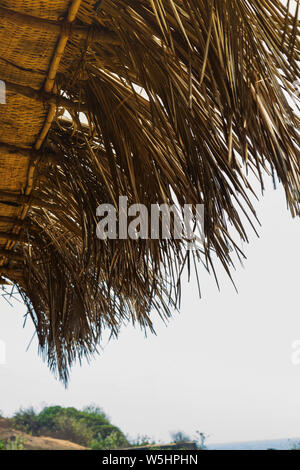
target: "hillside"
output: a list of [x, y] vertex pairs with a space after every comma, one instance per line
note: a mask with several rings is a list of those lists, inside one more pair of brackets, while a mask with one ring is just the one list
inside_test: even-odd
[[195, 450], [204, 447], [204, 434], [199, 432], [199, 437], [202, 447], [181, 432], [171, 434], [173, 442], [165, 444], [156, 443], [146, 436], [139, 436], [134, 440], [129, 440], [119, 428], [111, 423], [109, 417], [97, 406], [91, 405], [80, 410], [73, 407], [47, 406], [38, 412], [34, 408], [22, 409], [14, 413], [13, 417], [7, 418], [0, 416], [0, 450], [87, 450], [130, 449], [134, 448], [145, 449], [170, 449], [174, 450], [185, 449]]
[[[98, 450], [102, 449], [127, 447], [129, 444], [125, 436], [119, 428], [111, 424], [109, 419], [100, 408], [93, 406], [86, 407], [82, 410], [78, 410], [72, 407], [64, 408], [60, 406], [46, 406], [40, 412], [36, 412], [33, 408], [21, 409], [15, 413], [12, 418], [0, 417], [0, 449], [8, 449], [12, 448], [16, 450], [20, 449], [67, 449], [71, 450], [90, 449]], [[25, 444], [22, 441], [24, 436]], [[19, 448], [16, 444], [20, 443]]]
[[85, 447], [75, 443], [65, 440], [44, 436], [33, 436], [22, 431], [17, 430], [12, 427], [12, 423], [10, 419], [0, 418], [0, 441], [3, 441], [6, 445], [7, 441], [13, 442], [17, 439], [23, 438], [24, 442], [23, 446], [25, 450], [84, 450]]

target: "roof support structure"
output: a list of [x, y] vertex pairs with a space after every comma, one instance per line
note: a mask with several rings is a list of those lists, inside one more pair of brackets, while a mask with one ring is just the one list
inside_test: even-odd
[[120, 42], [117, 36], [114, 32], [104, 29], [100, 29], [94, 26], [89, 27], [77, 25], [73, 25], [67, 21], [58, 21], [41, 18], [18, 12], [2, 7], [0, 7], [0, 17], [6, 20], [10, 20], [15, 24], [21, 26], [28, 26], [39, 30], [52, 32], [57, 34], [61, 31], [62, 27], [65, 28], [68, 35], [75, 35], [80, 38], [85, 39], [89, 39], [89, 41], [105, 43], [105, 44], [118, 45]]
[[39, 150], [39, 151], [32, 148], [28, 148], [15, 146], [7, 143], [0, 142], [0, 151], [5, 152], [9, 154], [16, 154], [22, 158], [27, 158], [27, 159], [35, 161], [41, 158], [43, 159], [43, 162], [56, 162], [59, 160], [59, 156], [51, 151], [47, 149]]
[[6, 82], [6, 90], [20, 94], [36, 101], [44, 102], [48, 103], [57, 107], [63, 107], [70, 111], [84, 112], [88, 109], [86, 106], [79, 103], [75, 103], [68, 99], [54, 93], [41, 91], [30, 87], [14, 83]]

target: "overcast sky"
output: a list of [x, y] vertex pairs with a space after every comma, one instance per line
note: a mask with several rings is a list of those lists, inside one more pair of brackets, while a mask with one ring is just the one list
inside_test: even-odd
[[221, 290], [220, 294], [213, 280], [201, 269], [200, 274], [203, 297], [199, 300], [195, 281], [184, 282], [182, 308], [165, 327], [160, 320], [156, 321], [157, 335], [145, 339], [143, 333], [130, 327], [124, 328], [119, 339], [104, 345], [103, 353], [88, 365], [74, 367], [68, 390], [53, 377], [37, 353], [37, 342], [33, 341], [28, 353], [26, 348], [34, 331], [30, 322], [22, 329], [24, 307], [17, 303], [13, 309], [4, 300], [0, 299], [0, 339], [6, 343], [6, 365], [0, 365], [0, 409], [8, 416], [21, 406], [33, 406], [39, 408], [46, 404], [81, 407], [93, 403], [99, 405], [122, 430], [130, 435], [145, 434], [164, 441], [169, 440], [169, 431], [182, 430], [192, 436], [197, 429], [211, 435], [210, 442], [224, 442], [300, 436], [300, 365], [292, 365], [292, 343], [300, 339], [299, 293], [299, 274], [300, 256], [299, 247], [300, 219], [293, 220], [287, 210], [283, 191], [270, 189], [256, 206], [262, 225], [259, 239], [252, 235], [250, 244], [244, 247], [247, 257], [244, 268], [238, 267], [234, 277], [239, 291], [238, 295], [220, 269]]

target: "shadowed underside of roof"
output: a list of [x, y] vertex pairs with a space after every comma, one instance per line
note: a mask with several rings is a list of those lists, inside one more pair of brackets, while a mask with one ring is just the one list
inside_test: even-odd
[[[283, 184], [292, 216], [299, 216], [300, 165], [299, 154], [299, 118], [286, 96], [295, 96], [295, 83], [299, 76], [299, 22], [279, 0], [185, 0], [106, 0], [40, 1], [6, 0], [0, 5], [0, 79], [6, 85], [6, 103], [0, 105], [0, 282], [17, 284], [35, 325], [41, 350], [51, 366], [66, 383], [69, 367], [75, 359], [93, 353], [106, 327], [116, 336], [123, 322], [128, 320], [152, 330], [151, 311], [156, 310], [162, 318], [167, 318], [180, 299], [180, 276], [185, 265], [202, 263], [214, 273], [213, 259], [218, 259], [230, 276], [234, 253], [243, 256], [230, 234], [234, 231], [246, 242], [247, 234], [240, 214], [244, 212], [251, 221], [255, 220], [255, 211], [248, 197], [252, 190], [248, 175], [255, 175], [263, 188], [263, 175], [272, 174]], [[119, 196], [128, 196], [128, 203], [158, 204], [205, 204], [205, 241], [201, 252], [189, 252], [181, 240], [98, 240], [96, 236], [96, 209], [101, 202], [117, 205]]]

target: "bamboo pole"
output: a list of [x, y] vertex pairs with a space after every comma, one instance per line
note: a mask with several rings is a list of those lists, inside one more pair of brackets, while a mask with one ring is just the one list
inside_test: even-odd
[[0, 190], [0, 201], [2, 200], [15, 202], [20, 203], [27, 203], [29, 199], [29, 196], [22, 194], [14, 193], [2, 190]]
[[[79, 9], [82, 0], [73, 0], [68, 12], [67, 21], [62, 25], [64, 26], [61, 30], [60, 35], [54, 56], [51, 63], [47, 79], [44, 86], [44, 90], [47, 94], [52, 91], [54, 87], [55, 79], [59, 65], [69, 38], [71, 26], [75, 19]], [[54, 118], [56, 110], [54, 106], [55, 103], [52, 103], [49, 110], [46, 121], [42, 130], [35, 144], [35, 149], [39, 150], [50, 128]]]
[[[0, 18], [6, 20], [13, 22], [16, 26], [28, 26], [36, 29], [42, 32], [50, 32], [60, 34], [63, 23], [60, 21], [51, 20], [37, 17], [30, 15], [14, 11], [8, 9], [0, 6]], [[121, 44], [116, 34], [113, 32], [98, 28], [94, 26], [86, 26], [70, 25], [69, 32], [70, 35], [75, 35], [80, 39], [87, 39], [89, 36], [92, 41], [115, 45]]]
[[[47, 79], [44, 86], [44, 90], [47, 94], [53, 91], [54, 86], [56, 74], [67, 43], [70, 35], [70, 30], [73, 22], [80, 7], [81, 0], [73, 0], [70, 8], [69, 9], [66, 22], [64, 22], [61, 28], [60, 36], [58, 42], [49, 70]], [[51, 103], [47, 118], [42, 130], [35, 144], [35, 149], [39, 150], [42, 145], [43, 141], [49, 130], [53, 121], [55, 115], [56, 109], [55, 103]]]
[[44, 88], [45, 92], [51, 92], [53, 88], [56, 75], [58, 68], [66, 46], [70, 33], [70, 29], [69, 27], [75, 19], [81, 3], [81, 0], [73, 0], [71, 6], [68, 11], [67, 20], [64, 24], [64, 26], [61, 31], [60, 36], [56, 50], [52, 60], [47, 79]]
[[9, 202], [20, 204], [25, 204], [25, 205], [29, 204], [32, 206], [36, 207], [40, 207], [51, 210], [56, 209], [58, 208], [53, 204], [46, 202], [39, 198], [31, 195], [32, 194], [22, 194], [7, 192], [9, 191], [0, 190], [0, 203]]
[[32, 149], [27, 148], [17, 147], [13, 145], [0, 142], [0, 145], [1, 153], [16, 154], [20, 156], [21, 157], [29, 159], [34, 158], [34, 155], [38, 153], [39, 152], [33, 152], [32, 154]]
[[12, 225], [21, 227], [24, 226], [25, 223], [26, 225], [25, 221], [18, 219], [14, 217], [12, 217], [0, 215], [0, 223], [10, 224]]
[[23, 271], [19, 269], [4, 268], [0, 267], [0, 274], [6, 276], [11, 277], [12, 279], [16, 278], [17, 279], [21, 277], [23, 277]]
[[[14, 241], [20, 241], [20, 235], [18, 234], [3, 232], [1, 230], [0, 235], [0, 239], [4, 239]], [[1, 269], [0, 267], [0, 271], [1, 273]]]
[[23, 256], [13, 252], [13, 251], [2, 249], [0, 249], [0, 257], [10, 257], [8, 258], [13, 259], [19, 261], [23, 261]]
[[[80, 8], [81, 0], [73, 0], [67, 15], [67, 21], [60, 25], [60, 35], [55, 53], [52, 60], [47, 78], [44, 87], [44, 93], [20, 85], [10, 84], [11, 88], [18, 93], [24, 94], [32, 99], [43, 101], [48, 100], [50, 107], [46, 121], [34, 147], [36, 151], [40, 150], [42, 144], [51, 126], [57, 107], [61, 106], [68, 108], [69, 104], [74, 109], [74, 104], [67, 100], [52, 93], [54, 86], [56, 74], [70, 34], [72, 25]], [[23, 220], [26, 216], [30, 205], [35, 203], [35, 199], [31, 195], [36, 164], [31, 164], [29, 170], [27, 184], [25, 190], [25, 195], [19, 195], [18, 201], [23, 200], [24, 205], [20, 219]], [[20, 238], [14, 234], [18, 239], [14, 240], [10, 238], [11, 242], [7, 244], [6, 249], [13, 249], [14, 243]], [[46, 207], [46, 204], [41, 204], [41, 201], [36, 201], [38, 206]], [[83, 111], [81, 106], [75, 105], [77, 110]], [[20, 234], [20, 228], [16, 228]], [[4, 273], [3, 268], [0, 272]]]
[[33, 161], [37, 160], [42, 157], [44, 162], [45, 161], [57, 162], [60, 159], [53, 152], [49, 151], [38, 151], [31, 148], [20, 147], [6, 143], [0, 142], [0, 149], [2, 153], [13, 154], [17, 155], [19, 157], [28, 159]]
[[55, 104], [50, 104], [50, 108], [47, 117], [46, 121], [40, 134], [36, 142], [35, 147], [36, 151], [38, 151], [41, 147], [44, 140], [50, 128], [56, 113], [57, 108]]
[[[87, 107], [79, 103], [75, 103], [68, 99], [50, 92], [45, 92], [26, 86], [14, 83], [6, 82], [6, 87], [7, 91], [8, 91], [20, 94], [36, 101], [45, 102], [56, 107], [63, 107], [69, 110], [74, 111], [83, 112], [87, 111]], [[38, 150], [37, 148], [34, 150]]]

